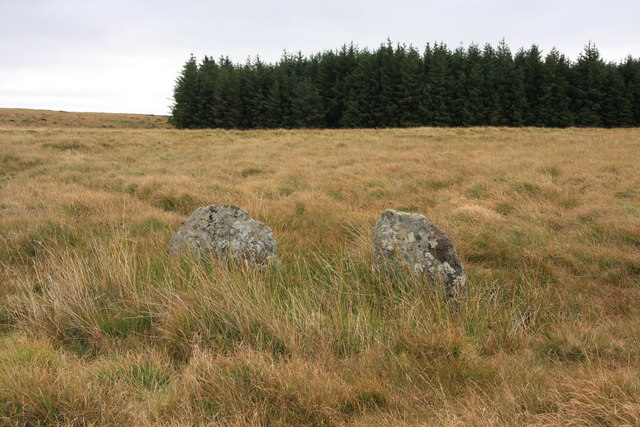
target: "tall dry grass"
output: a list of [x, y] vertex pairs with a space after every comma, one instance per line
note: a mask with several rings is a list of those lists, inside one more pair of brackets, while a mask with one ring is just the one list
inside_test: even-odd
[[[640, 272], [640, 134], [639, 130], [443, 129], [319, 131], [22, 130], [0, 129], [0, 389], [0, 422], [6, 424], [128, 425], [265, 424], [599, 425], [634, 425], [640, 422], [639, 282]], [[409, 277], [389, 278], [371, 265], [369, 229], [385, 207], [423, 212], [453, 238], [469, 275], [469, 294], [457, 307], [448, 304], [438, 289]], [[281, 271], [241, 271], [208, 261], [167, 259], [164, 246], [179, 224], [195, 207], [212, 203], [237, 204], [271, 227], [278, 240]]]

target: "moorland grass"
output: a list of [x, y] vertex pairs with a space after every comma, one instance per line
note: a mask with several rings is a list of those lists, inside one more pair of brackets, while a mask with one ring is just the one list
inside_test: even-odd
[[[527, 424], [633, 425], [640, 422], [640, 307], [640, 211], [639, 130], [561, 130], [489, 128], [322, 131], [204, 131], [11, 128], [0, 131], [0, 423], [10, 425], [64, 424], [124, 425], [264, 424], [319, 425], [348, 424], [514, 425]], [[390, 276], [372, 265], [369, 230], [386, 207], [422, 212], [453, 238], [470, 279], [466, 299], [451, 305], [437, 288], [406, 275]], [[192, 208], [211, 203], [236, 204], [273, 228], [282, 264], [280, 271], [247, 271], [207, 260], [167, 258], [166, 242]]]
[[[160, 115], [111, 113], [86, 113], [46, 110], [41, 110], [17, 108], [0, 108], [0, 127], [9, 128], [22, 128], [26, 129], [43, 128], [119, 128], [166, 129], [171, 127], [168, 122], [168, 117]], [[65, 143], [58, 143], [58, 147], [64, 147]]]

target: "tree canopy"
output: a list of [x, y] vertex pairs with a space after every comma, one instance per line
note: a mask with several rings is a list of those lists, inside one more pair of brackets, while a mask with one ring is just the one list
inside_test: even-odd
[[216, 60], [207, 56], [200, 62], [192, 55], [186, 62], [175, 84], [171, 123], [178, 128], [342, 128], [436, 126], [534, 126], [557, 127], [580, 126], [616, 127], [640, 125], [640, 61], [630, 56], [620, 63], [604, 62], [594, 44], [588, 43], [575, 62], [554, 49], [544, 55], [537, 45], [513, 53], [503, 40], [497, 47], [472, 45], [452, 50], [442, 43], [427, 44], [422, 53], [412, 46], [395, 45], [388, 41], [372, 51], [349, 44], [335, 51], [327, 51], [309, 56], [285, 53], [278, 62], [269, 65], [258, 58], [234, 65], [226, 56]]

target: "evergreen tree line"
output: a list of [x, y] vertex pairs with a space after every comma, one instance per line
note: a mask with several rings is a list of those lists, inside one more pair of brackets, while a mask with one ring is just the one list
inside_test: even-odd
[[605, 62], [594, 45], [589, 43], [574, 62], [553, 48], [545, 57], [536, 45], [513, 53], [503, 40], [497, 47], [472, 45], [451, 50], [444, 44], [427, 45], [422, 53], [412, 46], [382, 44], [376, 51], [362, 50], [352, 44], [335, 51], [328, 51], [310, 56], [284, 54], [279, 62], [272, 64], [263, 63], [259, 58], [235, 65], [226, 56], [216, 60], [207, 56], [200, 62], [192, 55], [185, 64], [175, 84], [171, 123], [178, 128], [361, 128], [428, 126], [472, 126], [619, 127], [640, 125], [640, 60], [630, 57], [619, 63]]

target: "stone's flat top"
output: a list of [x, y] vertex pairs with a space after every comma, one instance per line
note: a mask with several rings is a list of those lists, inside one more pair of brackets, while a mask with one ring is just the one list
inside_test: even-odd
[[391, 220], [395, 219], [402, 222], [405, 221], [409, 222], [411, 225], [411, 221], [418, 222], [425, 222], [428, 224], [433, 225], [428, 219], [427, 217], [420, 213], [414, 212], [410, 212], [400, 211], [392, 209], [387, 209], [382, 212], [380, 219], [384, 217]]
[[[198, 218], [204, 215], [215, 213], [221, 216], [230, 216], [236, 218], [250, 219], [248, 212], [234, 205], [226, 205], [222, 204], [218, 205], [214, 204], [198, 208], [194, 211], [186, 221], [193, 220]], [[208, 219], [213, 220], [213, 217]]]
[[422, 218], [427, 219], [424, 215], [416, 212], [412, 212], [400, 211], [393, 209], [387, 209], [381, 214], [383, 215], [388, 213], [389, 214], [396, 215], [401, 216], [399, 215], [417, 218]]

